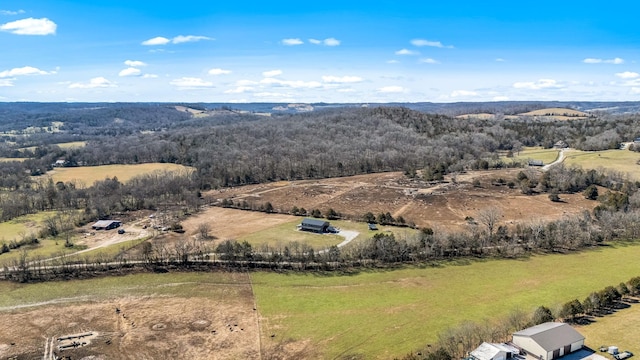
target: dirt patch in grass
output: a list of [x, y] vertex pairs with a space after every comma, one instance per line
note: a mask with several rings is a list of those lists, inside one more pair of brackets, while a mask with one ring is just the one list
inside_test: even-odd
[[[250, 286], [246, 284], [243, 289], [230, 290], [238, 295], [221, 298], [149, 296], [127, 296], [104, 300], [87, 301], [70, 304], [53, 305], [0, 312], [0, 322], [6, 331], [0, 331], [0, 358], [10, 358], [15, 357], [27, 359], [42, 358], [45, 351], [45, 343], [54, 344], [54, 352], [59, 356], [70, 356], [74, 359], [90, 357], [113, 359], [253, 359], [260, 358], [259, 326]], [[99, 334], [87, 346], [60, 351], [57, 347], [59, 337], [92, 332]]]
[[[507, 169], [505, 170], [469, 172], [446, 177], [444, 183], [430, 184], [408, 178], [399, 172], [381, 173], [320, 180], [306, 180], [255, 185], [211, 191], [207, 194], [218, 199], [228, 199], [237, 203], [243, 201], [259, 205], [269, 202], [279, 211], [288, 213], [294, 206], [308, 210], [319, 209], [324, 213], [330, 208], [352, 219], [361, 219], [365, 213], [371, 212], [375, 215], [388, 212], [395, 217], [401, 216], [408, 222], [413, 222], [417, 225], [459, 230], [467, 225], [466, 217], [477, 217], [478, 211], [490, 207], [497, 207], [503, 214], [501, 224], [513, 224], [517, 222], [527, 222], [533, 219], [552, 220], [594, 209], [598, 202], [586, 200], [581, 194], [560, 194], [561, 202], [551, 202], [546, 194], [529, 196], [523, 194], [517, 189], [512, 189], [503, 184], [514, 178], [521, 169]], [[237, 224], [243, 224], [241, 219], [227, 219]], [[473, 180], [478, 180], [481, 186], [473, 186]], [[502, 185], [498, 185], [498, 179], [506, 180]], [[266, 217], [256, 212], [257, 217]], [[251, 226], [242, 227], [250, 230]], [[234, 225], [227, 223], [224, 227]]]

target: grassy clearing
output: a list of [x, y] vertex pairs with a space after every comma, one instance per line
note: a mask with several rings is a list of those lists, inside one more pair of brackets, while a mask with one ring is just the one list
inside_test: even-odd
[[580, 166], [586, 169], [598, 169], [600, 168], [629, 174], [630, 178], [636, 180], [640, 180], [640, 167], [637, 163], [640, 159], [640, 153], [626, 150], [606, 150], [604, 151], [595, 151], [591, 152], [583, 151], [573, 151], [565, 153], [566, 157], [564, 163], [567, 165], [575, 165]]
[[502, 158], [507, 161], [510, 159], [514, 161], [541, 160], [546, 164], [551, 163], [557, 159], [559, 152], [557, 149], [545, 149], [541, 147], [526, 147], [521, 151], [515, 154], [513, 158]]
[[8, 158], [0, 157], [0, 162], [9, 162], [13, 161], [22, 162], [28, 159], [29, 158]]
[[408, 228], [389, 226], [377, 225], [378, 229], [377, 231], [373, 231], [369, 230], [367, 223], [361, 222], [343, 221], [340, 220], [336, 221], [329, 221], [332, 225], [345, 230], [358, 231], [360, 234], [353, 240], [356, 242], [368, 239], [379, 233], [393, 233], [396, 237], [396, 239], [404, 239], [417, 233], [419, 230]]
[[55, 212], [40, 212], [40, 213], [24, 215], [5, 222], [0, 222], [0, 242], [3, 240], [7, 242], [14, 239], [18, 240], [23, 234], [26, 235], [30, 234], [37, 235], [41, 228], [41, 224], [46, 217], [55, 215]]
[[[70, 142], [51, 144], [57, 146], [63, 149], [80, 148], [85, 147], [87, 143], [86, 141], [76, 141], [74, 142]], [[34, 151], [38, 147], [36, 146], [30, 146], [32, 147], [27, 147], [21, 148], [18, 150], [25, 150]]]
[[568, 255], [535, 256], [527, 260], [459, 261], [457, 267], [453, 264], [428, 268], [408, 267], [400, 270], [366, 271], [350, 276], [311, 274], [291, 274], [259, 273], [253, 274], [254, 291], [263, 317], [263, 334], [277, 333], [280, 338], [310, 341], [319, 348], [325, 349], [324, 358], [333, 358], [347, 354], [360, 354], [365, 358], [389, 358], [402, 355], [436, 341], [438, 333], [465, 320], [482, 321], [505, 315], [516, 308], [530, 312], [540, 305], [555, 307], [574, 298], [582, 299], [592, 292], [639, 275], [636, 261], [640, 253], [640, 245], [619, 245]]
[[57, 168], [53, 171], [49, 172], [47, 176], [51, 176], [54, 182], [63, 181], [61, 182], [76, 181], [87, 185], [91, 185], [96, 181], [103, 180], [108, 177], [117, 177], [120, 182], [125, 182], [136, 176], [157, 171], [191, 171], [191, 169], [181, 165], [166, 163], [145, 163], [147, 164], [124, 165], [109, 165], [86, 167], [79, 167]]
[[156, 274], [134, 274], [125, 276], [100, 278], [84, 280], [77, 280], [31, 284], [20, 284], [8, 282], [0, 282], [0, 308], [45, 302], [78, 297], [78, 302], [83, 298], [90, 298], [94, 300], [102, 300], [116, 297], [129, 296], [160, 295], [184, 298], [199, 297], [218, 299], [230, 299], [237, 300], [240, 291], [246, 288], [249, 282], [246, 274], [234, 273], [210, 272], [212, 273], [178, 273]]
[[271, 247], [283, 247], [294, 241], [307, 244], [317, 250], [324, 249], [330, 246], [339, 244], [345, 238], [332, 234], [319, 234], [303, 231], [298, 231], [296, 227], [303, 219], [293, 221], [277, 225], [242, 237], [237, 240], [242, 241], [246, 241], [255, 246], [259, 246], [265, 244]]
[[579, 327], [578, 331], [586, 337], [586, 345], [593, 349], [597, 349], [603, 345], [614, 345], [619, 347], [620, 351], [630, 350], [637, 356], [640, 351], [640, 332], [636, 330], [640, 328], [640, 304], [636, 303], [629, 308], [620, 310], [613, 314], [595, 319], [595, 323], [585, 326]]
[[132, 249], [149, 239], [149, 237], [143, 237], [143, 238], [127, 241], [85, 252], [81, 254], [68, 256], [71, 261], [83, 259], [87, 259], [90, 261], [98, 259], [108, 261], [116, 259], [117, 256], [122, 253]]

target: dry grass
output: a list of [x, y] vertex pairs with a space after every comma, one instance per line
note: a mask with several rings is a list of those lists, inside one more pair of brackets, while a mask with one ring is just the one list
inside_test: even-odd
[[559, 150], [551, 148], [552, 149], [547, 149], [540, 147], [526, 147], [521, 151], [515, 153], [513, 158], [502, 158], [506, 161], [512, 160], [516, 161], [539, 160], [544, 162], [544, 164], [548, 164], [556, 160], [559, 154]]
[[51, 176], [54, 182], [62, 181], [63, 182], [75, 181], [81, 184], [87, 185], [91, 185], [96, 181], [103, 180], [107, 178], [117, 177], [120, 182], [126, 182], [136, 176], [157, 171], [191, 171], [191, 168], [180, 165], [168, 163], [145, 163], [147, 164], [124, 165], [109, 165], [86, 167], [77, 167], [57, 168], [46, 175]]
[[[595, 317], [595, 322], [586, 326], [579, 327], [578, 331], [586, 337], [586, 345], [596, 350], [603, 345], [609, 346], [614, 345], [619, 347], [620, 351], [629, 350], [633, 352], [636, 356], [640, 354], [640, 331], [636, 331], [640, 328], [640, 304], [633, 303], [629, 308], [618, 310], [614, 314], [602, 317]], [[638, 299], [633, 300], [638, 302]]]
[[589, 116], [589, 114], [579, 111], [571, 109], [563, 108], [544, 108], [546, 109], [541, 109], [519, 114], [525, 116], [547, 116], [556, 118], [561, 119], [569, 119], [584, 118]]

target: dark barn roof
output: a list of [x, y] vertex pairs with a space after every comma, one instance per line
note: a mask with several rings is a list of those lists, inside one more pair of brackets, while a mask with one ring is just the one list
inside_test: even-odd
[[329, 222], [322, 220], [305, 218], [304, 220], [303, 218], [302, 224], [303, 226], [318, 227], [320, 228], [329, 226]]

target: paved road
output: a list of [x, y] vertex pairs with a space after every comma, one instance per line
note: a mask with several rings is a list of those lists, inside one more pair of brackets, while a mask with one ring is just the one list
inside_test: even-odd
[[[345, 238], [346, 239], [337, 245], [338, 248], [342, 247], [346, 245], [356, 238], [360, 233], [356, 231], [341, 230], [336, 234]], [[316, 253], [321, 254], [328, 252], [328, 249], [323, 249], [325, 250], [320, 250]]]

